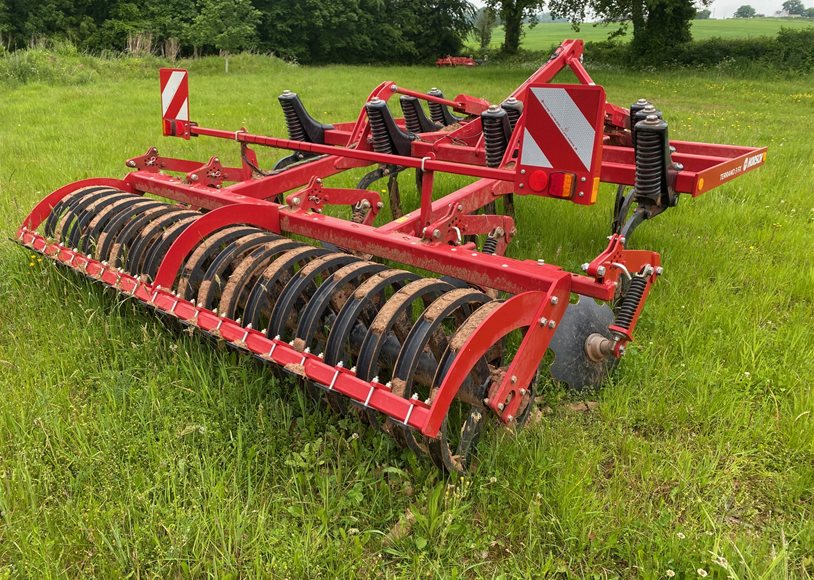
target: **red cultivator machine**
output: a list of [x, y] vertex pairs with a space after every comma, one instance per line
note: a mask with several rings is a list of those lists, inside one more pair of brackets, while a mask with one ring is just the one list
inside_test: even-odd
[[[141, 302], [167, 316], [252, 355], [288, 375], [340, 413], [354, 413], [450, 472], [466, 470], [487, 415], [511, 427], [522, 425], [532, 409], [541, 361], [550, 348], [555, 353], [550, 374], [575, 389], [599, 386], [626, 350], [651, 287], [662, 271], [658, 253], [626, 248], [635, 227], [676, 205], [680, 193], [697, 196], [763, 163], [766, 149], [671, 141], [660, 111], [642, 99], [629, 108], [612, 106], [581, 65], [582, 42], [566, 41], [549, 61], [499, 105], [463, 94], [448, 100], [437, 88], [422, 94], [385, 81], [374, 90], [354, 122], [323, 124], [310, 116], [295, 92], [279, 95], [288, 130], [288, 138], [201, 127], [190, 120], [187, 71], [169, 68], [160, 71], [164, 134], [188, 139], [207, 136], [235, 141], [243, 159], [240, 167], [226, 167], [215, 156], [206, 162], [161, 157], [155, 148], [126, 162], [132, 171], [122, 179], [87, 179], [62, 187], [39, 203], [16, 234], [20, 244]], [[503, 255], [515, 234], [515, 196], [532, 195], [588, 206], [596, 202], [601, 181], [618, 184], [609, 244], [576, 274], [536, 259], [511, 259]], [[397, 176], [414, 171], [421, 201], [407, 212], [402, 208]], [[432, 186], [439, 171], [478, 179], [458, 190], [439, 197]], [[360, 166], [370, 168], [355, 188], [330, 187], [329, 178]], [[253, 148], [262, 146], [290, 151], [270, 169], [261, 169]], [[551, 84], [553, 76], [569, 66], [578, 84]], [[383, 200], [370, 185], [387, 179], [389, 196]], [[404, 117], [396, 119], [388, 105], [398, 95]], [[377, 226], [373, 223], [388, 208], [393, 220]]]

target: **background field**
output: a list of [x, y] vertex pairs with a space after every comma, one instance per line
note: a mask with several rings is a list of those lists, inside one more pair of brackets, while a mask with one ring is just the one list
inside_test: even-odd
[[[691, 28], [694, 41], [716, 37], [725, 38], [749, 38], [763, 36], [774, 37], [781, 27], [799, 29], [814, 26], [814, 22], [808, 19], [754, 18], [756, 19], [694, 20]], [[564, 39], [577, 37], [587, 41], [602, 41], [607, 39], [609, 33], [615, 30], [615, 26], [587, 23], [580, 26], [579, 32], [575, 32], [569, 23], [544, 23], [527, 30], [521, 41], [521, 48], [532, 51], [547, 50], [559, 44]], [[490, 47], [499, 48], [503, 41], [503, 27], [497, 27], [494, 31]], [[470, 47], [476, 47], [474, 41], [470, 41]], [[632, 31], [628, 31], [627, 38], [632, 37]]]
[[[814, 574], [814, 330], [814, 141], [814, 77], [764, 80], [670, 71], [648, 75], [606, 70], [594, 74], [614, 102], [626, 104], [646, 95], [664, 111], [674, 138], [770, 146], [767, 166], [696, 200], [685, 199], [677, 209], [640, 228], [633, 245], [661, 251], [667, 272], [653, 290], [632, 348], [593, 413], [567, 411], [575, 397], [546, 382], [542, 418], [517, 435], [494, 428], [484, 435], [475, 471], [464, 478], [442, 479], [433, 467], [357, 421], [314, 408], [291, 383], [279, 382], [252, 361], [165, 328], [161, 321], [95, 286], [32, 257], [10, 242], [0, 243], [0, 577], [193, 575], [307, 577], [555, 575], [687, 577], [703, 572], [723, 577], [804, 577]], [[156, 143], [164, 154], [237, 161], [233, 146], [206, 140], [161, 140], [156, 73], [78, 86], [29, 85], [0, 89], [0, 230], [9, 237], [35, 202], [65, 182], [91, 176], [124, 174], [123, 161]], [[357, 67], [303, 68], [242, 56], [232, 60], [233, 75], [223, 76], [217, 60], [197, 63], [191, 81], [193, 118], [204, 124], [282, 134], [285, 126], [274, 96], [286, 88], [296, 89], [314, 114], [324, 120], [352, 119], [371, 88], [386, 78], [420, 90], [435, 86], [498, 100], [529, 75], [529, 69], [480, 67], [474, 70]], [[609, 189], [593, 209], [531, 198], [519, 200], [519, 234], [510, 253], [554, 262], [572, 270], [604, 248], [612, 199]], [[444, 179], [442, 191], [462, 185], [460, 179]]]

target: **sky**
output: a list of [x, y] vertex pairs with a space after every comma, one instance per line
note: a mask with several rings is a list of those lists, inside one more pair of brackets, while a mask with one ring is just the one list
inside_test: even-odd
[[[751, 5], [758, 13], [771, 16], [782, 7], [783, 0], [716, 0], [708, 7], [712, 12], [712, 18], [725, 18], [732, 17], [737, 8], [745, 4]], [[803, 0], [803, 3], [806, 7], [814, 5], [810, 0]]]

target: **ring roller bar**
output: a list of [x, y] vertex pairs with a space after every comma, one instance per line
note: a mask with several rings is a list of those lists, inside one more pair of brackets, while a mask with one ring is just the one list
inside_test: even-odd
[[[486, 378], [501, 371], [503, 344], [490, 345], [454, 398], [455, 426], [447, 416], [434, 434], [430, 422], [435, 395], [465, 335], [470, 335], [485, 311], [495, 311], [503, 303], [474, 288], [458, 288], [444, 281], [385, 266], [348, 253], [315, 247], [251, 226], [226, 226], [203, 238], [185, 260], [171, 288], [151, 285], [160, 262], [154, 258], [163, 254], [202, 213], [110, 187], [78, 187], [55, 204], [38, 231], [24, 227], [18, 232], [21, 244], [211, 336], [216, 337], [320, 388], [332, 409], [355, 414], [393, 436], [398, 443], [429, 456], [440, 468], [456, 472], [467, 468], [486, 408], [484, 403]], [[532, 401], [527, 397], [517, 416], [523, 415]]]

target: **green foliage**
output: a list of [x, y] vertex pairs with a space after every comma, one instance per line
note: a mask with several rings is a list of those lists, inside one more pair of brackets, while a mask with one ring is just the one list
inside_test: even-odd
[[212, 45], [219, 50], [228, 54], [256, 46], [257, 34], [256, 28], [261, 16], [261, 12], [254, 8], [249, 0], [204, 0], [200, 14], [196, 18], [194, 24], [194, 37], [196, 46], [203, 46]]
[[[695, 67], [753, 71], [758, 70], [771, 70], [807, 72], [814, 69], [814, 27], [799, 29], [782, 28], [776, 38], [762, 37], [735, 39], [712, 38], [688, 43], [674, 51], [669, 64], [685, 67]], [[586, 59], [590, 62], [598, 62], [620, 66], [640, 67], [642, 63], [633, 57], [631, 45], [614, 42], [594, 42], [586, 44]]]
[[[22, 48], [41, 38], [70, 40], [83, 50], [98, 52], [127, 50], [138, 54], [157, 53], [174, 58], [179, 48], [182, 56], [193, 54], [232, 53], [241, 50], [260, 50], [306, 63], [347, 62], [430, 62], [441, 55], [459, 53], [463, 40], [471, 29], [473, 8], [466, 0], [304, 0], [293, 2], [269, 0], [113, 0], [106, 2], [79, 0], [0, 0], [0, 39], [15, 49]], [[2, 11], [8, 2], [8, 18]]]
[[711, 15], [711, 10], [707, 9], [700, 9], [702, 10], [697, 10], [695, 17], [696, 20], [702, 20], [709, 19]]
[[540, 0], [487, 0], [487, 6], [496, 12], [504, 28], [504, 38], [502, 52], [508, 55], [516, 54], [520, 46], [520, 41], [524, 32], [523, 25], [527, 21], [533, 26], [536, 22], [537, 13], [544, 7], [545, 2]]
[[[632, 25], [633, 37], [631, 41], [633, 47], [632, 56], [642, 63], [654, 64], [670, 60], [674, 51], [691, 40], [691, 22], [696, 14], [695, 2], [691, 0], [595, 0], [586, 3], [576, 0], [552, 0], [550, 6], [553, 14], [567, 17], [576, 25], [584, 21], [589, 15], [598, 14], [604, 22], [617, 24], [617, 29], [611, 36], [620, 36], [626, 33], [628, 24]], [[704, 0], [701, 5], [709, 4], [709, 0]]]
[[483, 7], [477, 11], [473, 24], [474, 32], [479, 49], [483, 51], [488, 48], [492, 38], [492, 33], [497, 23], [497, 18], [493, 9], [489, 7]]
[[782, 5], [783, 11], [790, 15], [803, 15], [806, 10], [801, 0], [785, 0]]
[[752, 18], [756, 16], [756, 10], [750, 5], [742, 5], [735, 11], [734, 16], [736, 18]]

